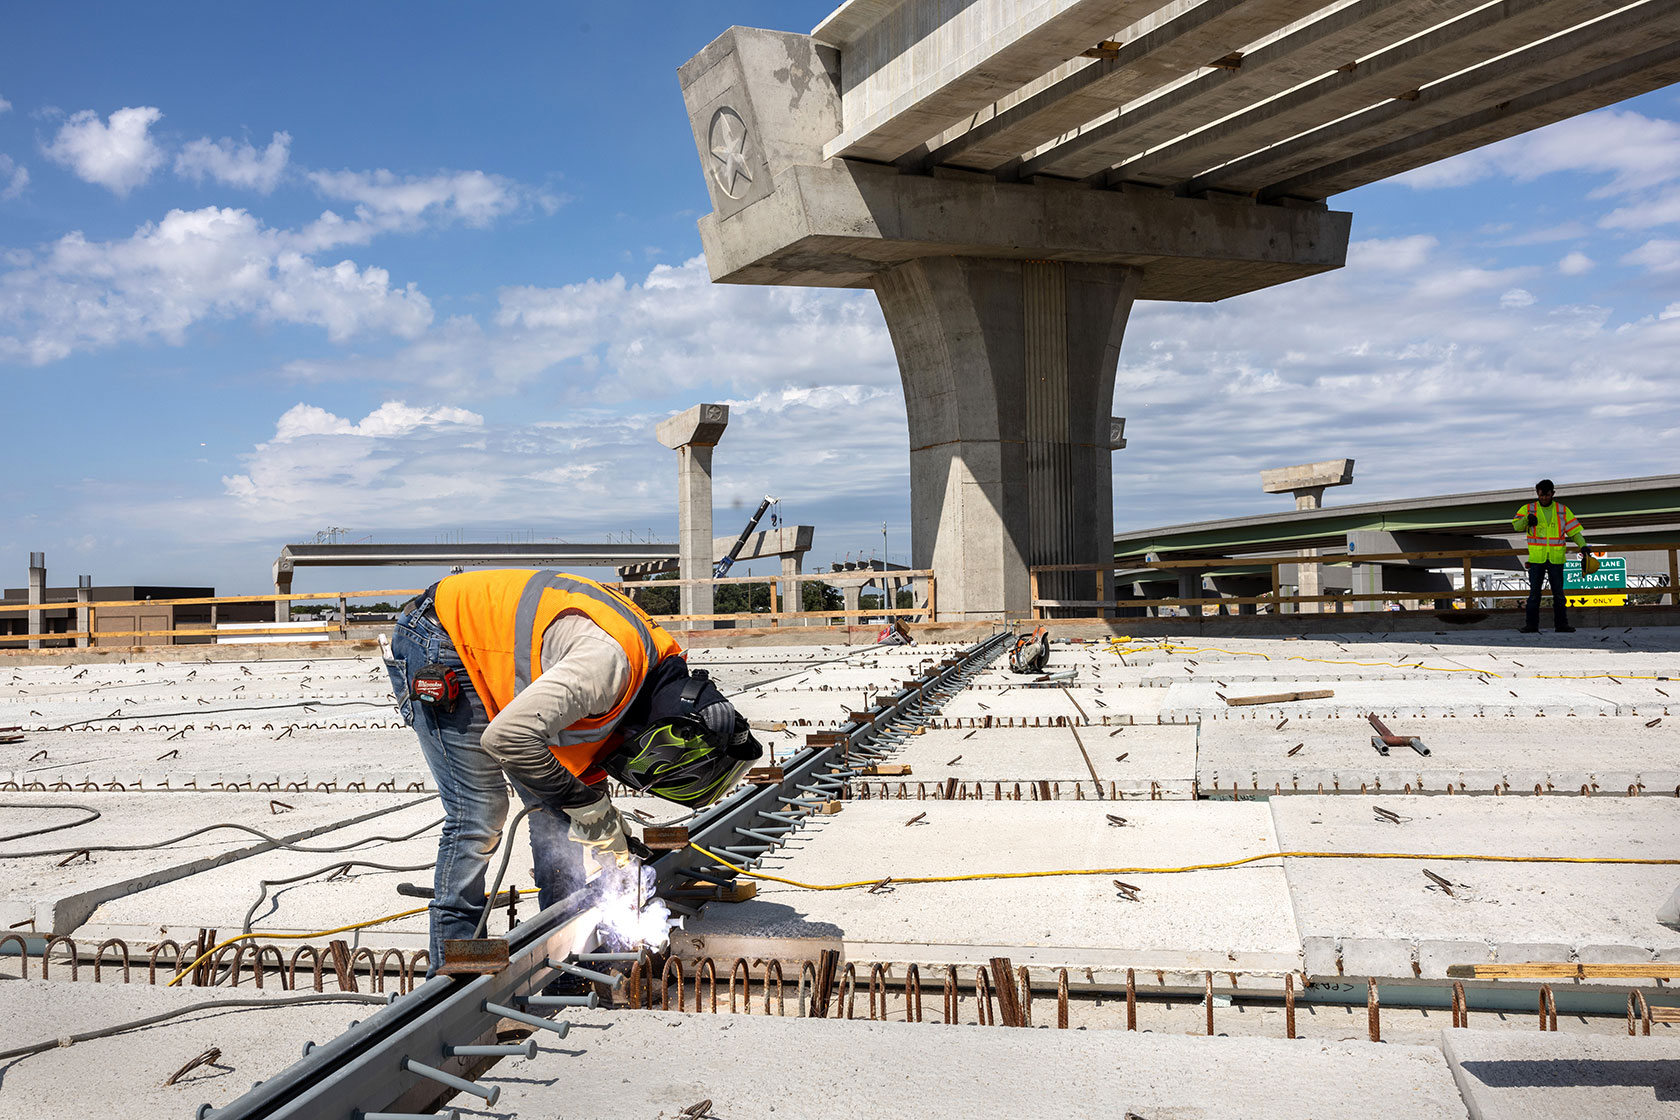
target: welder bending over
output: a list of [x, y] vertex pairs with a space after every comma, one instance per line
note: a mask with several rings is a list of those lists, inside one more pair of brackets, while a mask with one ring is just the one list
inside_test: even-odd
[[628, 599], [592, 580], [552, 571], [500, 570], [449, 575], [406, 606], [394, 629], [387, 665], [404, 719], [415, 729], [445, 810], [430, 910], [430, 967], [441, 965], [443, 940], [473, 937], [485, 905], [485, 872], [507, 816], [509, 783], [525, 805], [541, 807], [527, 818], [540, 906], [547, 907], [585, 884], [590, 874], [582, 855], [591, 851], [602, 866], [628, 866], [630, 854], [623, 821], [604, 788], [608, 773], [636, 789], [696, 808], [717, 799], [761, 751], [746, 723], [702, 671], [691, 674], [677, 641]]

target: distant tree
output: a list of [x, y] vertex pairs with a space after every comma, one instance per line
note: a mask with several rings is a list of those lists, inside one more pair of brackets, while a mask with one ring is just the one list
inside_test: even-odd
[[[677, 614], [680, 604], [680, 596], [679, 589], [675, 587], [645, 587], [640, 589], [637, 600], [647, 613], [655, 616]], [[665, 573], [651, 577], [657, 581], [668, 581], [677, 579], [677, 573]]]

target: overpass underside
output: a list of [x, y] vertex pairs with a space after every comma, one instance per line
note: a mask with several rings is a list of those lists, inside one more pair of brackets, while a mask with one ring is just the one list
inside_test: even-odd
[[[1214, 301], [1342, 266], [1352, 215], [1327, 209], [1327, 196], [1680, 80], [1680, 7], [1668, 0], [1624, 4], [1599, 0], [1351, 0], [1081, 0], [1023, 5], [1003, 0], [850, 0], [808, 36], [733, 27], [678, 72], [714, 210], [699, 225], [714, 281], [872, 288], [878, 295], [901, 366], [910, 428], [914, 565], [941, 571], [941, 613], [977, 618], [1028, 613], [1029, 565], [1107, 562], [1112, 521], [1110, 414], [1119, 349], [1134, 300]], [[1058, 574], [1043, 596], [1092, 598], [1094, 577]]]

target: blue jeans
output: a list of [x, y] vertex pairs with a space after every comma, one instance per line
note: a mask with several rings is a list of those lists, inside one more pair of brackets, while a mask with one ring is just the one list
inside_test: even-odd
[[1553, 599], [1553, 620], [1555, 629], [1567, 628], [1567, 598], [1563, 589], [1564, 577], [1564, 565], [1560, 563], [1531, 563], [1527, 564], [1529, 579], [1529, 593], [1526, 604], [1526, 626], [1531, 629], [1538, 628], [1543, 582], [1550, 581]]
[[[392, 638], [393, 662], [387, 666], [402, 715], [417, 733], [423, 754], [436, 782], [445, 813], [434, 876], [434, 898], [429, 907], [429, 976], [442, 961], [443, 940], [472, 938], [485, 906], [487, 868], [498, 845], [507, 816], [509, 783], [527, 806], [540, 804], [526, 788], [508, 778], [494, 759], [479, 746], [488, 721], [486, 712], [449, 637], [430, 610], [430, 595], [423, 595], [415, 607], [396, 622]], [[539, 906], [545, 908], [583, 886], [587, 878], [584, 848], [568, 839], [569, 820], [561, 813], [541, 809], [526, 816], [524, 825], [530, 837], [535, 872], [526, 882], [536, 882]], [[463, 693], [453, 712], [445, 714], [410, 697], [409, 681], [422, 667], [436, 663], [456, 668]], [[520, 877], [516, 865], [510, 867], [505, 889]]]

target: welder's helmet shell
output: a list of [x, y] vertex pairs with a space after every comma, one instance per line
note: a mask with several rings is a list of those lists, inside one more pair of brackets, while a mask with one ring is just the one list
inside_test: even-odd
[[693, 716], [680, 716], [654, 721], [599, 763], [610, 775], [630, 788], [691, 808], [702, 808], [715, 802], [734, 785], [753, 761], [762, 755], [762, 747], [748, 734], [745, 742], [718, 748], [707, 742], [705, 726]]

